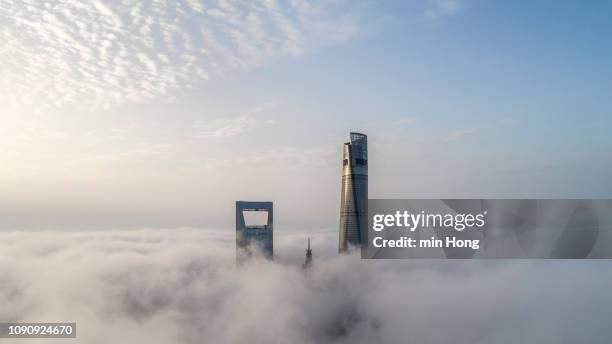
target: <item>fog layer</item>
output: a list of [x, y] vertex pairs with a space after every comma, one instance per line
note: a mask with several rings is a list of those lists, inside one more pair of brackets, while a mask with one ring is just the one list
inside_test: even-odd
[[[364, 261], [356, 255], [337, 256], [334, 251], [336, 240], [334, 232], [313, 233], [314, 264], [307, 272], [301, 268], [306, 238], [304, 233], [277, 235], [275, 239], [276, 261], [256, 258], [236, 268], [232, 231], [211, 231], [190, 229], [86, 232], [0, 232], [0, 321], [77, 322], [77, 343], [426, 343], [609, 343], [612, 337], [609, 321], [612, 308], [610, 261]], [[16, 339], [15, 342], [40, 343], [49, 341]]]

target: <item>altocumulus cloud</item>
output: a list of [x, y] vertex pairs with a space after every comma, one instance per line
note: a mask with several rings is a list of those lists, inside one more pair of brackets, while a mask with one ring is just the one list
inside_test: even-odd
[[[231, 231], [177, 230], [158, 230], [83, 232], [4, 232], [0, 237], [0, 321], [77, 321], [79, 343], [470, 343], [605, 343], [609, 342], [612, 332], [608, 324], [611, 306], [609, 263], [588, 261], [529, 262], [361, 261], [355, 256], [338, 256], [329, 251], [334, 245], [315, 245], [315, 266], [305, 274], [296, 262], [303, 251], [303, 234], [278, 235], [276, 245], [280, 250], [278, 260], [274, 262], [256, 259], [241, 267], [235, 267]], [[314, 243], [333, 242], [333, 233], [314, 234]]]
[[0, 103], [3, 111], [40, 110], [74, 104], [85, 109], [107, 108], [129, 101], [145, 101], [161, 97], [171, 99], [176, 92], [191, 87], [198, 82], [233, 69], [248, 68], [263, 64], [279, 56], [299, 56], [322, 46], [348, 39], [359, 31], [368, 8], [366, 1], [244, 1], [234, 0], [212, 1], [190, 0], [167, 1], [163, 0], [123, 0], [119, 1], [81, 0], [5, 0], [0, 3], [0, 76]]

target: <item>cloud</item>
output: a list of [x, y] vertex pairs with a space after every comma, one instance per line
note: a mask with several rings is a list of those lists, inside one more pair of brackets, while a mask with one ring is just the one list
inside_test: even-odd
[[505, 127], [515, 127], [519, 125], [519, 121], [513, 118], [502, 118], [497, 120], [497, 124], [498, 124]]
[[[246, 166], [252, 170], [259, 168], [272, 168], [276, 169], [281, 168], [292, 170], [308, 171], [312, 169], [319, 169], [327, 168], [333, 164], [337, 160], [335, 147], [322, 146], [306, 149], [300, 149], [289, 146], [285, 147], [237, 155], [230, 158], [208, 158], [202, 161], [201, 165], [207, 169], [213, 169], [232, 168]], [[290, 175], [295, 176], [295, 174]]]
[[479, 134], [478, 130], [471, 128], [473, 129], [456, 130], [449, 133], [447, 141], [452, 141], [461, 140], [467, 138], [472, 137]]
[[177, 1], [152, 0], [142, 1], [127, 0], [107, 2], [98, 0], [80, 1], [52, 1], [6, 0], [0, 7], [2, 26], [0, 30], [0, 101], [2, 112], [36, 111], [73, 105], [83, 109], [109, 108], [127, 102], [138, 102], [160, 99], [170, 100], [180, 92], [214, 76], [222, 75], [229, 70], [249, 68], [265, 64], [281, 56], [300, 56], [322, 46], [349, 39], [359, 31], [362, 16], [366, 13], [362, 2], [346, 1], [320, 2], [298, 1], [264, 1], [245, 2], [236, 0], [206, 1], [191, 0]]
[[336, 256], [334, 232], [313, 233], [314, 265], [306, 274], [299, 267], [305, 246], [305, 233], [277, 232], [275, 246], [278, 254], [274, 262], [256, 259], [241, 267], [234, 266], [233, 231], [209, 231], [190, 229], [84, 232], [12, 232], [0, 234], [0, 318], [4, 321], [77, 321], [78, 343], [309, 343], [512, 343], [517, 342], [544, 343], [606, 342], [612, 335], [608, 322], [612, 300], [609, 296], [609, 262], [583, 261], [496, 261], [363, 261], [354, 256]]
[[200, 137], [209, 138], [228, 138], [241, 135], [266, 125], [277, 123], [273, 120], [267, 119], [259, 119], [255, 116], [267, 110], [275, 107], [276, 105], [272, 103], [265, 103], [259, 105], [240, 116], [227, 119], [219, 119], [203, 122], [199, 120], [194, 123], [194, 127]]
[[431, 19], [435, 19], [450, 16], [456, 14], [464, 8], [464, 0], [432, 0], [431, 3], [430, 8], [426, 10], [423, 14], [424, 18]]
[[392, 125], [395, 127], [403, 127], [412, 125], [416, 122], [415, 118], [411, 117], [402, 117], [404, 118], [400, 118], [392, 122]]

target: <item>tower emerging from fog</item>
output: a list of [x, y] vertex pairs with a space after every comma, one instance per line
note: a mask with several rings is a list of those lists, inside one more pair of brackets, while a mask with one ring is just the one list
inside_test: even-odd
[[312, 251], [310, 245], [310, 238], [308, 238], [308, 244], [306, 252], [306, 256], [304, 264], [301, 266], [305, 269], [309, 269], [312, 264]]
[[344, 144], [343, 155], [343, 168], [340, 217], [339, 238], [339, 253], [347, 252], [350, 246], [361, 246], [364, 241], [367, 229], [368, 174], [367, 137], [365, 134], [350, 132], [350, 141]]
[[[273, 202], [267, 202], [236, 201], [236, 252], [237, 258], [250, 255], [252, 251], [253, 246], [258, 246], [266, 257], [273, 258]], [[265, 220], [265, 224], [247, 225], [245, 221], [245, 212], [264, 212], [268, 215]]]

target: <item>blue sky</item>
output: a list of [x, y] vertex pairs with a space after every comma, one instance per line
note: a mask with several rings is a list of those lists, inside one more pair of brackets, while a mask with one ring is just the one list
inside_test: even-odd
[[32, 3], [11, 0], [0, 5], [0, 38], [6, 43], [0, 53], [0, 113], [5, 125], [0, 130], [0, 162], [7, 167], [0, 172], [0, 206], [5, 228], [59, 228], [176, 226], [231, 227], [234, 199], [275, 200], [277, 220], [284, 228], [332, 228], [338, 223], [341, 146], [351, 130], [364, 131], [370, 138], [370, 196], [382, 198], [441, 197], [609, 197], [611, 193], [612, 106], [608, 100], [612, 86], [612, 4], [605, 1], [515, 1], [511, 2], [446, 0], [385, 2], [337, 1], [329, 2], [151, 1]]

